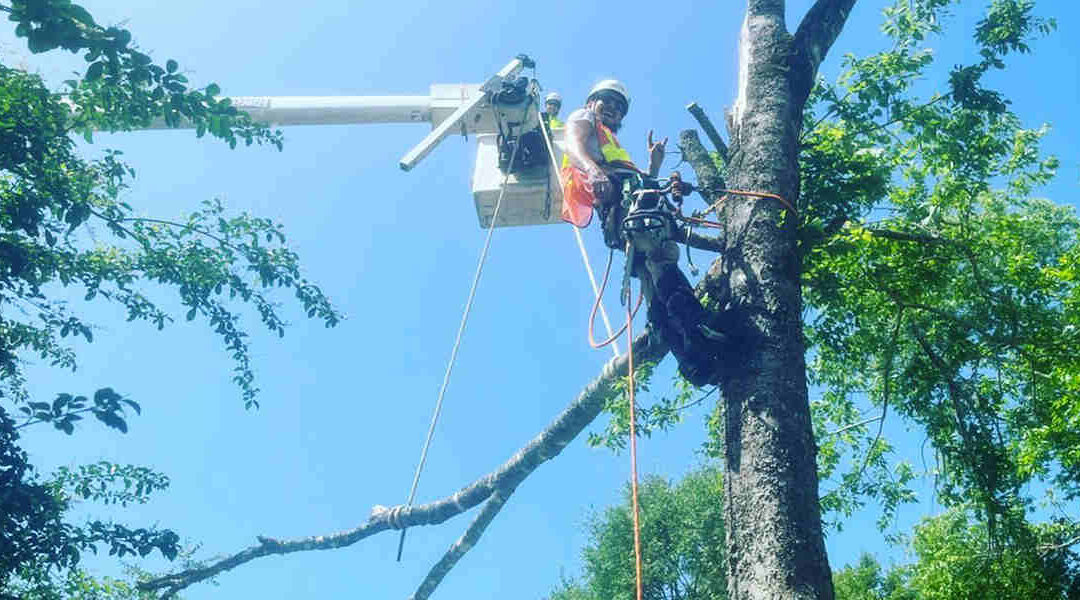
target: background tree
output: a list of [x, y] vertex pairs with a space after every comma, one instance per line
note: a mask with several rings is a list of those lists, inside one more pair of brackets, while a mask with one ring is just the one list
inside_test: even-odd
[[[928, 74], [934, 60], [922, 40], [940, 33], [947, 2], [899, 3], [885, 12], [885, 31], [896, 41], [893, 49], [862, 59], [851, 58], [837, 86], [820, 86], [817, 109], [804, 126], [806, 183], [804, 238], [807, 305], [815, 312], [805, 331], [814, 359], [810, 366], [811, 380], [826, 389], [820, 407], [825, 414], [850, 416], [864, 410], [894, 411], [926, 435], [937, 454], [937, 494], [945, 505], [972, 507], [987, 527], [988, 552], [1008, 543], [1015, 532], [1022, 530], [1041, 489], [1075, 496], [1074, 458], [1068, 447], [1072, 426], [1067, 416], [1078, 399], [1071, 385], [1077, 366], [1072, 352], [1077, 290], [1074, 271], [1079, 223], [1072, 209], [1032, 195], [1054, 176], [1058, 160], [1040, 155], [1038, 143], [1047, 128], [1026, 129], [1002, 93], [984, 86], [984, 75], [1003, 66], [1008, 52], [1029, 52], [1031, 40], [1052, 30], [1054, 21], [1035, 16], [1032, 1], [994, 1], [973, 32], [981, 50], [978, 63], [952, 68], [946, 89], [916, 98], [916, 82]], [[868, 464], [889, 450], [879, 427], [864, 442], [855, 465]], [[858, 465], [833, 489], [868, 490]], [[837, 506], [838, 498], [826, 494], [826, 505]]]
[[885, 571], [873, 556], [864, 554], [856, 564], [837, 571], [834, 578], [838, 600], [972, 599], [993, 597], [1010, 600], [1033, 599], [1057, 600], [1075, 597], [1080, 589], [1075, 552], [1057, 543], [1059, 523], [1030, 527], [996, 552], [988, 552], [988, 530], [985, 522], [972, 518], [972, 513], [961, 506], [924, 520], [915, 527], [912, 546], [914, 561]]
[[[321, 291], [302, 276], [296, 254], [289, 250], [281, 226], [248, 214], [230, 215], [219, 201], [210, 201], [181, 222], [148, 217], [126, 202], [124, 192], [134, 174], [117, 152], [105, 150], [98, 158], [84, 158], [71, 137], [77, 134], [92, 142], [94, 130], [121, 131], [145, 126], [155, 119], [174, 126], [186, 118], [201, 138], [206, 132], [234, 146], [240, 141], [281, 146], [280, 134], [255, 123], [220, 97], [217, 84], [192, 89], [174, 61], [159, 65], [133, 45], [130, 31], [98, 25], [86, 10], [68, 0], [17, 0], [1, 7], [34, 54], [60, 49], [82, 54], [88, 64], [83, 77], [65, 82], [63, 94], [48, 89], [37, 75], [0, 64], [0, 465], [0, 593], [48, 597], [91, 585], [77, 569], [82, 553], [104, 546], [115, 556], [144, 556], [155, 549], [171, 560], [179, 553], [179, 535], [167, 529], [137, 528], [95, 520], [76, 526], [65, 518], [75, 498], [122, 505], [144, 501], [148, 495], [169, 485], [166, 476], [134, 465], [98, 464], [63, 470], [48, 476], [37, 473], [17, 444], [20, 428], [47, 423], [71, 436], [85, 415], [126, 433], [126, 418], [141, 405], [106, 386], [87, 396], [61, 392], [50, 402], [28, 396], [22, 366], [32, 356], [63, 369], [76, 369], [78, 356], [64, 338], [79, 336], [92, 343], [94, 326], [83, 317], [76, 299], [120, 305], [130, 321], [144, 321], [161, 330], [182, 313], [188, 321], [202, 317], [220, 337], [234, 359], [234, 379], [247, 406], [257, 406], [258, 391], [238, 308], [249, 305], [269, 330], [284, 335], [274, 288], [290, 288], [307, 314], [333, 326], [340, 318]], [[155, 301], [156, 290], [173, 290], [179, 302]]]
[[[670, 600], [694, 599], [721, 600], [727, 598], [723, 556], [722, 484], [719, 469], [706, 467], [692, 472], [674, 484], [660, 477], [648, 477], [639, 488], [643, 546], [643, 591], [646, 598]], [[608, 598], [633, 597], [636, 587], [635, 577], [631, 504], [627, 488], [625, 502], [592, 515], [588, 520], [589, 543], [583, 551], [584, 574], [580, 580], [567, 580], [550, 596], [550, 600], [596, 600]]]

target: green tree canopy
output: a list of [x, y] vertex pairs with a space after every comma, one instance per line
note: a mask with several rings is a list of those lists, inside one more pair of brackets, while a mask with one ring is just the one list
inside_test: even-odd
[[[716, 468], [703, 468], [690, 473], [676, 484], [659, 477], [647, 477], [639, 488], [644, 596], [651, 599], [678, 600], [686, 599], [721, 600], [727, 597], [723, 548], [724, 531], [723, 524], [721, 474]], [[622, 504], [593, 515], [588, 522], [589, 542], [583, 551], [584, 573], [580, 580], [565, 580], [551, 596], [551, 600], [595, 600], [633, 597], [636, 590], [632, 517], [628, 488]]]
[[[126, 191], [135, 174], [118, 152], [106, 150], [88, 158], [72, 138], [79, 134], [91, 143], [94, 131], [126, 131], [159, 121], [172, 127], [186, 121], [200, 138], [207, 133], [234, 147], [240, 141], [281, 147], [281, 137], [219, 97], [219, 85], [192, 88], [173, 59], [159, 65], [134, 45], [129, 30], [98, 25], [86, 10], [68, 0], [15, 0], [0, 7], [33, 53], [63, 50], [82, 55], [87, 64], [84, 75], [52, 90], [36, 74], [0, 63], [0, 591], [43, 597], [92, 585], [77, 568], [82, 553], [103, 547], [116, 556], [143, 556], [156, 549], [171, 560], [180, 552], [179, 535], [167, 529], [139, 528], [95, 520], [76, 526], [66, 518], [74, 497], [109, 504], [139, 502], [169, 484], [166, 476], [132, 465], [92, 464], [48, 475], [37, 472], [17, 444], [20, 428], [51, 423], [56, 429], [72, 435], [84, 416], [92, 416], [107, 426], [126, 433], [128, 417], [141, 411], [140, 404], [107, 386], [82, 395], [59, 390], [54, 398], [32, 398], [26, 390], [23, 365], [36, 358], [62, 369], [75, 369], [79, 358], [69, 340], [77, 336], [93, 343], [95, 328], [81, 309], [92, 302], [122, 306], [129, 322], [145, 322], [160, 330], [178, 318], [204, 320], [219, 336], [233, 359], [234, 380], [247, 407], [257, 406], [258, 388], [248, 349], [243, 314], [250, 312], [269, 330], [283, 336], [286, 326], [280, 314], [279, 289], [289, 290], [306, 314], [332, 327], [342, 318], [318, 287], [306, 280], [279, 224], [250, 214], [232, 214], [216, 199], [179, 221], [155, 218], [129, 203]], [[174, 293], [177, 301], [161, 300], [164, 290]]]

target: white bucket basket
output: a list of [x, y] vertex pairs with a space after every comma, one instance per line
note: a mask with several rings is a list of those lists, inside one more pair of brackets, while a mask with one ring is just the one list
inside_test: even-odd
[[[472, 179], [472, 188], [479, 224], [483, 228], [489, 227], [505, 178], [506, 186], [495, 227], [555, 224], [560, 223], [561, 193], [558, 175], [547, 165], [523, 169], [507, 177], [498, 167], [499, 154], [496, 134], [477, 135], [478, 147], [476, 161]], [[553, 132], [553, 142], [555, 146], [555, 164], [561, 164], [564, 130], [560, 129]]]

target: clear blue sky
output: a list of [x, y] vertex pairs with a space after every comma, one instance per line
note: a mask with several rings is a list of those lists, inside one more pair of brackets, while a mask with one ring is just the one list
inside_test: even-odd
[[[244, 412], [226, 354], [204, 323], [179, 323], [162, 333], [125, 324], [118, 311], [101, 308], [94, 344], [80, 346], [82, 366], [74, 375], [34, 366], [31, 390], [42, 398], [110, 385], [144, 405], [127, 436], [90, 426], [71, 438], [45, 428], [29, 432], [24, 440], [35, 461], [46, 466], [107, 460], [149, 465], [172, 476], [172, 488], [148, 504], [125, 511], [127, 523], [164, 525], [203, 545], [202, 557], [241, 550], [261, 535], [293, 538], [356, 527], [374, 505], [404, 502], [483, 239], [468, 190], [475, 143], [451, 137], [410, 174], [399, 171], [396, 161], [428, 132], [422, 125], [288, 128], [285, 150], [237, 149], [183, 132], [147, 132], [100, 137], [94, 149], [120, 148], [139, 174], [128, 200], [147, 214], [174, 218], [217, 195], [233, 210], [250, 210], [283, 222], [309, 273], [350, 318], [329, 331], [288, 309], [294, 325], [283, 340], [259, 333], [256, 319], [249, 319], [263, 409]], [[719, 122], [734, 97], [737, 37], [743, 2], [606, 3], [486, 1], [430, 3], [329, 0], [295, 5], [242, 0], [171, 3], [95, 0], [83, 2], [101, 23], [123, 23], [159, 61], [175, 57], [193, 83], [218, 82], [229, 95], [336, 95], [425, 94], [432, 83], [480, 82], [522, 51], [536, 59], [541, 84], [563, 93], [567, 113], [596, 80], [613, 75], [627, 82], [634, 99], [621, 139], [641, 161], [648, 128], [673, 137], [695, 123], [683, 107], [694, 99]], [[500, 464], [555, 416], [596, 375], [611, 353], [589, 349], [585, 336], [591, 292], [570, 232], [565, 226], [497, 230], [419, 495], [421, 503], [445, 496]], [[561, 574], [576, 574], [587, 512], [616, 502], [629, 470], [627, 458], [577, 442], [523, 483], [481, 541], [442, 583], [436, 598], [542, 598]], [[394, 563], [397, 535], [387, 532], [346, 549], [261, 559], [222, 576], [219, 588], [200, 584], [186, 592], [188, 598], [406, 598], [472, 518], [469, 513], [439, 526], [411, 529], [402, 563]], [[1074, 204], [1079, 173], [1076, 155], [1080, 13], [1071, 3], [1043, 2], [1042, 12], [1057, 11], [1059, 31], [997, 76], [1028, 126], [1054, 125], [1046, 146], [1062, 158], [1061, 176], [1047, 194]], [[640, 448], [641, 472], [677, 476], [700, 463], [703, 411], [676, 432], [646, 440]], [[823, 72], [832, 78], [844, 52], [872, 52], [885, 41], [878, 28], [883, 1], [860, 1]], [[941, 68], [975, 59], [969, 36], [984, 2], [969, 2], [951, 22], [947, 44], [937, 45]], [[882, 550], [871, 513], [828, 543], [834, 568], [854, 560], [862, 549]], [[43, 62], [26, 59], [56, 81], [82, 61]], [[605, 254], [596, 229], [585, 232], [597, 268]], [[794, 29], [810, 1], [789, 1], [789, 28]], [[906, 523], [934, 509], [928, 501], [905, 514]], [[669, 358], [653, 388], [663, 389], [671, 371]], [[892, 420], [889, 427], [904, 436], [904, 424]], [[922, 442], [908, 434], [908, 448]]]

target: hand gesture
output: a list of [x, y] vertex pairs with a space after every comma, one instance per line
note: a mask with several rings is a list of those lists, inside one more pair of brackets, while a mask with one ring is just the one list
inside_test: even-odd
[[649, 155], [649, 173], [654, 176], [657, 174], [665, 156], [665, 151], [668, 140], [667, 136], [662, 141], [654, 143], [653, 138], [653, 130], [649, 130], [647, 138], [647, 142]]

